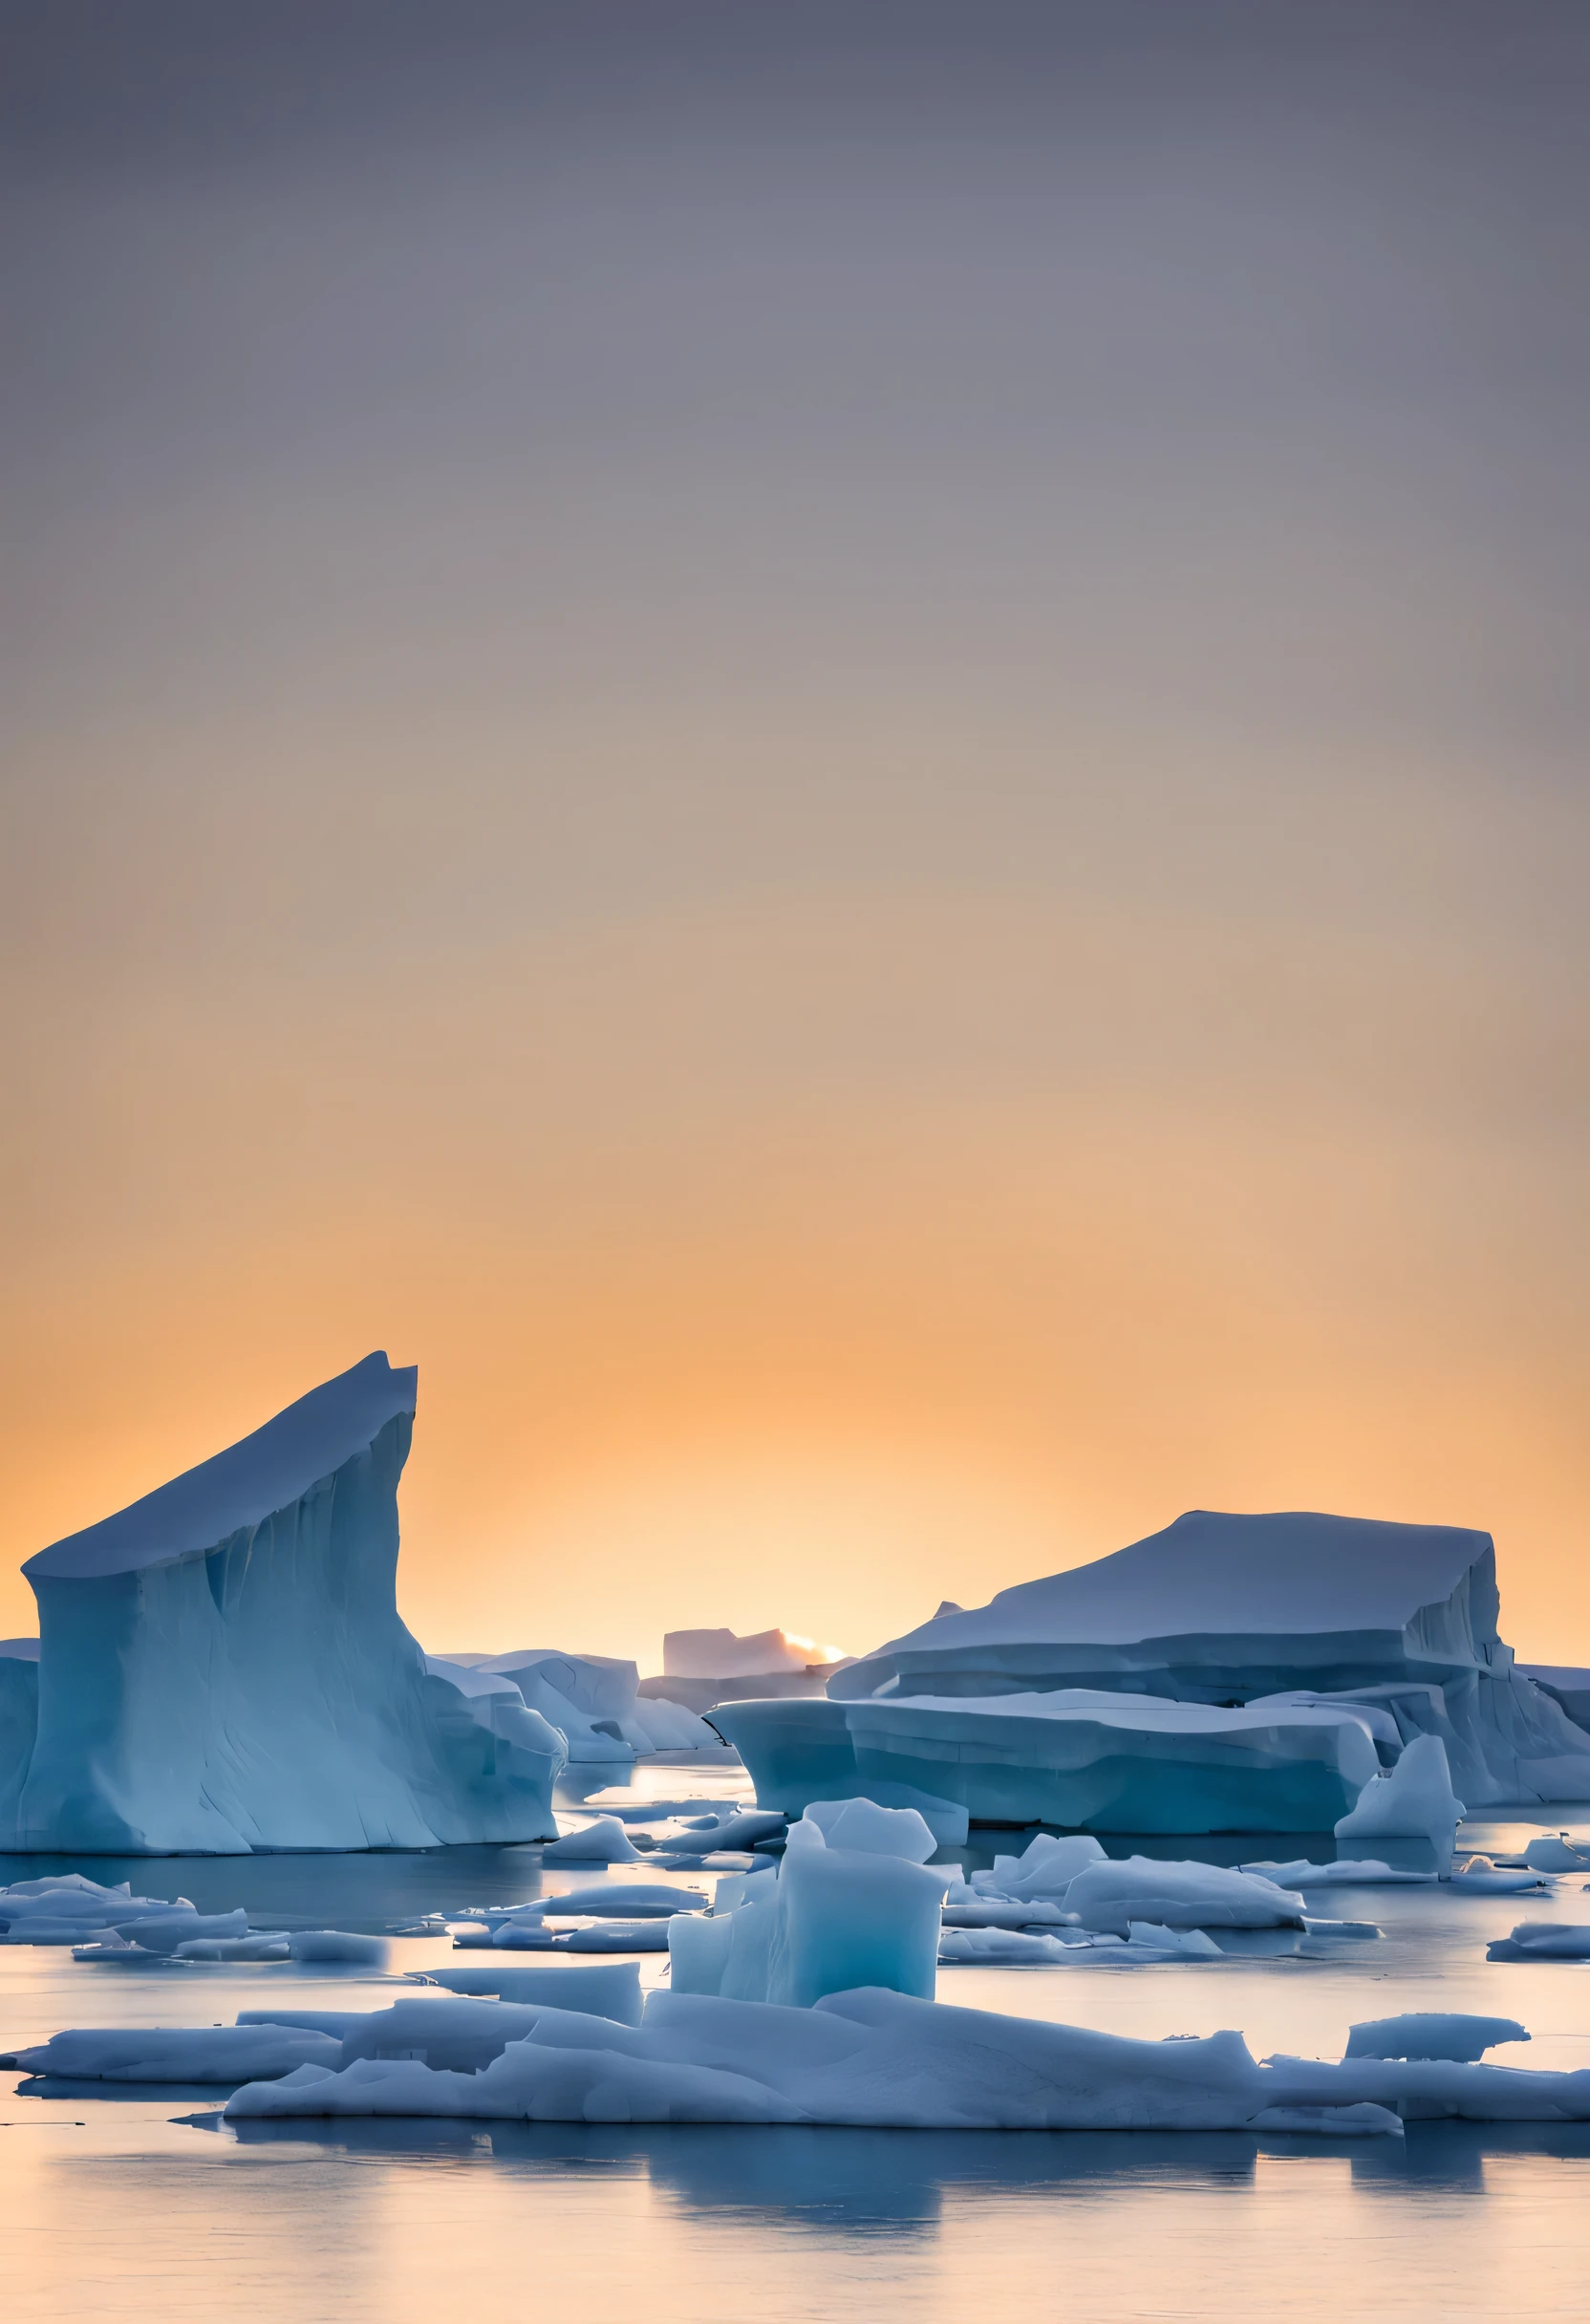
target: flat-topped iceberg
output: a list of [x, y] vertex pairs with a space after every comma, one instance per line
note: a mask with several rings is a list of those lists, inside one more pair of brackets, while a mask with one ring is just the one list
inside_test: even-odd
[[[1391, 1523], [1309, 1513], [1236, 1516], [1195, 1511], [1139, 1542], [1077, 1569], [1003, 1590], [981, 1609], [947, 1611], [834, 1674], [828, 1695], [847, 1702], [963, 1699], [986, 1711], [998, 1696], [1093, 1689], [1281, 1712], [1357, 1708], [1387, 1761], [1419, 1733], [1438, 1736], [1446, 1748], [1452, 1781], [1471, 1806], [1590, 1796], [1590, 1736], [1563, 1708], [1580, 1699], [1562, 1672], [1548, 1689], [1519, 1670], [1497, 1630], [1499, 1607], [1492, 1537], [1472, 1529]], [[1119, 1828], [1200, 1829], [1185, 1822], [1134, 1821]], [[1178, 1754], [1163, 1754], [1171, 1797]], [[1288, 1828], [1278, 1812], [1253, 1828]]]
[[798, 1815], [813, 1799], [857, 1790], [889, 1799], [913, 1796], [956, 1803], [976, 1821], [1013, 1824], [1042, 1822], [1078, 1830], [1158, 1833], [1327, 1830], [1348, 1811], [1381, 1766], [1371, 1731], [1349, 1705], [1251, 1711], [1096, 1689], [1058, 1689], [1048, 1692], [891, 1696], [881, 1700], [754, 1700], [720, 1707], [713, 1723], [741, 1753], [763, 1805]]
[[540, 1840], [556, 1836], [549, 1793], [567, 1754], [563, 1738], [504, 1678], [428, 1661], [397, 1613], [398, 1486], [411, 1440], [418, 1375], [376, 1353], [291, 1405], [248, 1437], [107, 1519], [39, 1553], [26, 1566], [40, 1612], [37, 1725], [0, 1844], [12, 1849], [112, 1853], [235, 1853], [256, 1848], [421, 1847], [455, 1841]]

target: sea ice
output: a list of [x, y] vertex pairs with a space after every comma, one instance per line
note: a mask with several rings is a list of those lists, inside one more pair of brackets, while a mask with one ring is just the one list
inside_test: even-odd
[[49, 2042], [0, 2055], [0, 2064], [31, 2075], [130, 2082], [230, 2083], [285, 2076], [307, 2064], [336, 2068], [341, 2061], [342, 2042], [322, 2032], [290, 2028], [276, 2022], [226, 2027], [177, 2029], [83, 2029], [56, 2034]]
[[1064, 1893], [1065, 1909], [1077, 1915], [1083, 1927], [1126, 1935], [1132, 1921], [1154, 1922], [1169, 1927], [1243, 1929], [1302, 1926], [1303, 1904], [1301, 1896], [1247, 1873], [1189, 1861], [1167, 1861], [1134, 1856], [1121, 1861], [1103, 1861], [1083, 1867]]
[[542, 1862], [633, 1862], [640, 1860], [641, 1852], [634, 1845], [621, 1820], [610, 1816], [598, 1816], [585, 1827], [566, 1834], [543, 1847]]
[[361, 1848], [552, 1838], [551, 1785], [567, 1755], [562, 1736], [524, 1705], [511, 1682], [431, 1668], [396, 1612], [397, 1490], [412, 1433], [417, 1377], [376, 1353], [287, 1409], [250, 1436], [109, 1518], [37, 1554], [26, 1565], [41, 1613], [37, 1726], [4, 1847], [101, 1853], [236, 1853], [261, 1847]]
[[151, 1915], [122, 1919], [115, 1925], [120, 1937], [149, 1952], [169, 1955], [174, 1954], [179, 1945], [201, 1939], [238, 1940], [249, 1934], [247, 1914], [242, 1907], [226, 1914], [201, 1915], [191, 1907], [185, 1911], [164, 1911]]
[[442, 2072], [414, 2060], [361, 2060], [337, 2072], [311, 2067], [238, 2090], [226, 2110], [229, 2119], [396, 2115], [584, 2121], [799, 2121], [921, 2128], [1287, 2129], [1321, 2133], [1399, 2132], [1401, 2119], [1566, 2121], [1590, 2120], [1590, 2072], [1557, 2073], [1449, 2062], [1256, 2060], [1237, 2033], [1154, 2042], [937, 2004], [889, 1991], [860, 1990], [830, 1996], [810, 2010], [684, 1992], [654, 1991], [635, 2029], [551, 2009], [478, 2074]]
[[1427, 1839], [1434, 1854], [1438, 1872], [1450, 1869], [1457, 1827], [1467, 1810], [1452, 1792], [1446, 1748], [1439, 1737], [1422, 1734], [1407, 1744], [1391, 1771], [1374, 1775], [1350, 1812], [1338, 1820], [1334, 1829], [1338, 1840], [1399, 1837]]
[[1346, 2058], [1476, 2061], [1493, 2045], [1530, 2040], [1528, 2031], [1516, 2021], [1499, 2017], [1436, 2012], [1411, 2012], [1384, 2019], [1360, 2023], [1350, 2027]]

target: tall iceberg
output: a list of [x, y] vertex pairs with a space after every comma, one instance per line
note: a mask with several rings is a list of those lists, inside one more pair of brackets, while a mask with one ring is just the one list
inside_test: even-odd
[[510, 1680], [428, 1661], [397, 1612], [398, 1486], [411, 1442], [418, 1375], [376, 1353], [296, 1402], [247, 1438], [110, 1517], [36, 1554], [24, 1568], [40, 1608], [37, 1728], [1, 1844], [14, 1849], [110, 1853], [236, 1853], [258, 1849], [407, 1847], [555, 1837], [550, 1786], [567, 1758], [563, 1735], [526, 1705]]
[[847, 1702], [993, 1697], [1093, 1689], [1219, 1707], [1355, 1709], [1393, 1722], [1396, 1751], [1422, 1732], [1440, 1736], [1454, 1784], [1471, 1807], [1590, 1794], [1590, 1735], [1568, 1715], [1561, 1699], [1520, 1671], [1498, 1633], [1499, 1603], [1492, 1536], [1472, 1529], [1386, 1522], [1310, 1513], [1231, 1515], [1194, 1510], [1156, 1534], [1083, 1567], [1001, 1591], [982, 1609], [946, 1612], [833, 1675], [828, 1695]]

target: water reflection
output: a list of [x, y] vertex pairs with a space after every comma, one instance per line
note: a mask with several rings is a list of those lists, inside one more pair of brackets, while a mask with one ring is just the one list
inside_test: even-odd
[[1336, 2140], [1232, 2132], [925, 2132], [766, 2127], [751, 2138], [736, 2128], [697, 2125], [652, 2131], [628, 2127], [423, 2120], [244, 2121], [229, 2126], [216, 2108], [183, 2118], [187, 2125], [251, 2148], [310, 2146], [323, 2153], [396, 2160], [416, 2156], [475, 2157], [528, 2178], [583, 2171], [643, 2177], [654, 2190], [687, 2211], [755, 2216], [828, 2232], [934, 2227], [951, 2193], [1032, 2199], [1162, 2185], [1235, 2189], [1252, 2186], [1261, 2160], [1327, 2166], [1347, 2162], [1355, 2185], [1386, 2190], [1484, 2192], [1487, 2160], [1516, 2156], [1590, 2165], [1590, 2123], [1411, 2122], [1405, 2137]]

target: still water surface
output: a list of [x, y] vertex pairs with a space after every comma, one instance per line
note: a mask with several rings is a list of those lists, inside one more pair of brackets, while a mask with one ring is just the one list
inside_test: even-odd
[[[1590, 2127], [1411, 2125], [1405, 2141], [1241, 2137], [436, 2124], [222, 2125], [214, 2091], [106, 2094], [104, 2085], [22, 2086], [0, 2075], [0, 2313], [16, 2320], [226, 2316], [229, 2324], [413, 2324], [489, 2309], [597, 2324], [861, 2318], [1227, 2319], [1259, 2314], [1327, 2324], [1380, 2309], [1400, 2319], [1584, 2315]], [[1536, 1906], [1416, 1889], [1346, 1891], [1336, 1909], [1378, 1920], [1387, 1934], [1327, 1962], [1250, 1959], [1195, 1969], [942, 1970], [941, 1999], [1146, 2035], [1240, 2027], [1256, 2050], [1338, 2055], [1352, 2021], [1411, 2008], [1480, 2010], [1520, 2017], [1536, 2039], [1493, 2057], [1521, 2064], [1590, 2066], [1590, 1965], [1488, 1965], [1484, 1942]], [[590, 1876], [541, 1874], [535, 1851], [464, 1848], [427, 1855], [83, 1861], [82, 1870], [217, 1908], [244, 1902], [256, 1921], [375, 1927], [411, 1912], [536, 1894]], [[70, 2024], [215, 2023], [290, 1993], [297, 2007], [382, 2007], [395, 1979], [271, 1965], [125, 1970], [79, 1965], [57, 1949], [0, 1946], [0, 2042], [40, 2038]], [[645, 1770], [651, 1794], [741, 1791], [743, 1778]], [[394, 1973], [452, 1958], [444, 1940], [394, 1940]], [[1559, 1884], [1551, 1917], [1590, 1919], [1590, 1902], [1575, 1879]], [[1519, 1844], [1532, 1826], [1485, 1824], [1463, 1835], [1473, 1845]], [[0, 1860], [0, 1881], [68, 1867], [67, 1860]], [[1590, 1809], [1563, 1809], [1538, 1821], [1590, 1823]]]

